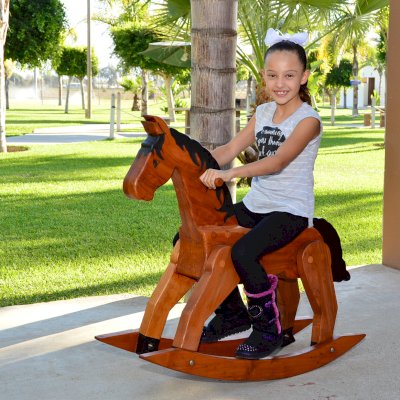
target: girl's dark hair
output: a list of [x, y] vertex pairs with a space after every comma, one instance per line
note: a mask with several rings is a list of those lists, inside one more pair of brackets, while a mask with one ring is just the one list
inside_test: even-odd
[[[303, 65], [304, 71], [307, 69], [307, 58], [306, 53], [303, 47], [291, 41], [287, 40], [279, 41], [270, 47], [269, 47], [265, 54], [264, 61], [265, 61], [268, 55], [276, 51], [290, 51], [296, 53], [302, 65]], [[311, 106], [311, 96], [306, 82], [305, 84], [301, 85], [299, 92], [300, 97], [302, 101], [307, 103]]]

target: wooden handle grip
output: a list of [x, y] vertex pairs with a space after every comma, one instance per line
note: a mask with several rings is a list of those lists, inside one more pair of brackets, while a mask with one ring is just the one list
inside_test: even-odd
[[224, 182], [221, 178], [217, 178], [215, 181], [215, 186], [217, 187], [221, 187], [224, 183]]

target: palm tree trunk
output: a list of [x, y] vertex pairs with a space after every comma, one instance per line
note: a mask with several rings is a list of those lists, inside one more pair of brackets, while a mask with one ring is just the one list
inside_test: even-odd
[[[353, 104], [352, 115], [353, 117], [358, 116], [358, 99], [359, 87], [357, 83], [353, 86]], [[353, 43], [352, 49], [353, 47], [353, 70], [354, 80], [357, 80], [359, 71], [359, 68], [357, 54], [357, 45]]]
[[[226, 143], [233, 137], [235, 130], [235, 100], [236, 66], [237, 16], [238, 0], [191, 0], [191, 6], [192, 32], [191, 30], [192, 46], [191, 53], [192, 73], [191, 122], [191, 136], [198, 140], [202, 145], [211, 150]], [[234, 190], [230, 191], [234, 196]]]
[[192, 28], [192, 83], [191, 118], [191, 133], [205, 147], [212, 149], [229, 141], [233, 136], [235, 125], [235, 96], [236, 68], [235, 64], [236, 56], [237, 0], [191, 0]]
[[0, 0], [0, 152], [7, 153], [6, 134], [6, 120], [5, 116], [6, 112], [5, 101], [5, 81], [4, 58], [4, 47], [8, 28], [9, 14], [9, 0]]
[[131, 109], [131, 111], [136, 111], [140, 110], [140, 108], [138, 102], [138, 94], [136, 93], [134, 93], [133, 99], [133, 103]]

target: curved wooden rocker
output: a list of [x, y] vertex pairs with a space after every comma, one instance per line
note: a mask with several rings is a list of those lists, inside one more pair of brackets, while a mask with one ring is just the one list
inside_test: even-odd
[[[147, 305], [139, 332], [130, 331], [98, 336], [97, 339], [120, 348], [138, 353], [142, 359], [172, 369], [194, 375], [225, 380], [263, 380], [285, 378], [310, 371], [330, 362], [349, 350], [364, 338], [364, 334], [333, 337], [337, 305], [331, 270], [330, 250], [316, 229], [308, 228], [285, 247], [263, 257], [261, 261], [269, 273], [279, 276], [278, 299], [285, 340], [284, 345], [294, 342], [294, 335], [312, 322], [311, 346], [302, 352], [289, 355], [269, 357], [261, 360], [246, 360], [234, 358], [234, 353], [241, 340], [225, 340], [214, 343], [199, 343], [205, 321], [217, 307], [240, 282], [230, 257], [231, 247], [249, 229], [239, 226], [233, 212], [231, 197], [225, 183], [214, 190], [207, 189], [198, 178], [206, 168], [219, 168], [212, 155], [197, 142], [167, 126], [161, 118], [146, 115], [143, 125], [148, 134], [140, 149], [134, 162], [125, 178], [123, 188], [127, 196], [134, 199], [151, 200], [156, 190], [171, 178], [176, 191], [182, 223], [179, 232], [179, 239], [172, 252], [169, 265], [160, 280]], [[193, 289], [180, 318], [174, 340], [161, 337], [170, 310], [189, 290]], [[299, 301], [298, 277], [301, 279], [314, 314], [313, 318], [295, 319]]]

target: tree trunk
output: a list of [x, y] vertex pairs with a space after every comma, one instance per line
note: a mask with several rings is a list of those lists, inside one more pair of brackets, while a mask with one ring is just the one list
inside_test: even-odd
[[83, 79], [80, 79], [80, 85], [81, 97], [82, 109], [85, 110], [85, 101], [83, 85]]
[[69, 102], [70, 88], [70, 84], [72, 80], [72, 76], [69, 76], [68, 79], [67, 89], [65, 105], [65, 113], [68, 113], [69, 107]]
[[58, 76], [58, 105], [61, 106], [62, 104], [62, 76]]
[[0, 152], [7, 152], [6, 135], [6, 120], [5, 116], [6, 112], [5, 101], [5, 81], [4, 58], [4, 47], [8, 28], [9, 14], [9, 0], [0, 0]]
[[251, 74], [249, 74], [249, 78], [247, 79], [246, 94], [246, 116], [249, 117], [252, 113], [251, 107], [252, 99], [252, 82], [253, 78]]
[[316, 100], [315, 95], [311, 95], [311, 99], [312, 107], [317, 111], [319, 111], [318, 105]]
[[[353, 117], [358, 116], [358, 96], [359, 88], [357, 82], [353, 87], [353, 104], [352, 115]], [[353, 70], [354, 80], [357, 80], [359, 71], [359, 68], [357, 56], [357, 45], [353, 43], [352, 49], [353, 47]]]
[[163, 75], [164, 82], [165, 84], [166, 96], [168, 111], [170, 122], [175, 122], [175, 118], [174, 101], [172, 90], [172, 79], [170, 75]]
[[10, 106], [9, 99], [9, 91], [10, 79], [6, 74], [5, 79], [5, 98], [6, 110], [9, 110]]
[[133, 102], [132, 106], [131, 111], [139, 111], [140, 109], [138, 102], [138, 97], [137, 93], [134, 93], [133, 100]]
[[385, 78], [385, 88], [384, 97], [385, 107], [387, 107], [387, 87], [388, 79], [387, 79], [388, 77], [387, 68], [385, 68], [384, 76]]
[[142, 86], [141, 105], [141, 116], [147, 115], [148, 113], [148, 72], [142, 69], [142, 74], [141, 72], [142, 80]]
[[5, 91], [5, 82], [4, 59], [4, 42], [0, 42], [0, 152], [7, 152], [6, 135], [6, 130], [5, 128], [6, 124], [6, 120], [5, 116], [6, 112]]
[[[192, 43], [191, 55], [192, 71], [191, 124], [191, 136], [198, 140], [203, 146], [211, 150], [230, 141], [235, 131], [235, 105], [236, 59], [237, 21], [238, 0], [191, 0], [191, 7], [192, 29], [191, 33]], [[235, 190], [231, 190], [233, 197], [235, 197]], [[232, 183], [230, 189], [235, 188]]]
[[334, 126], [335, 124], [335, 119], [336, 101], [336, 96], [337, 92], [336, 91], [332, 91], [330, 96], [331, 100], [331, 125]]

